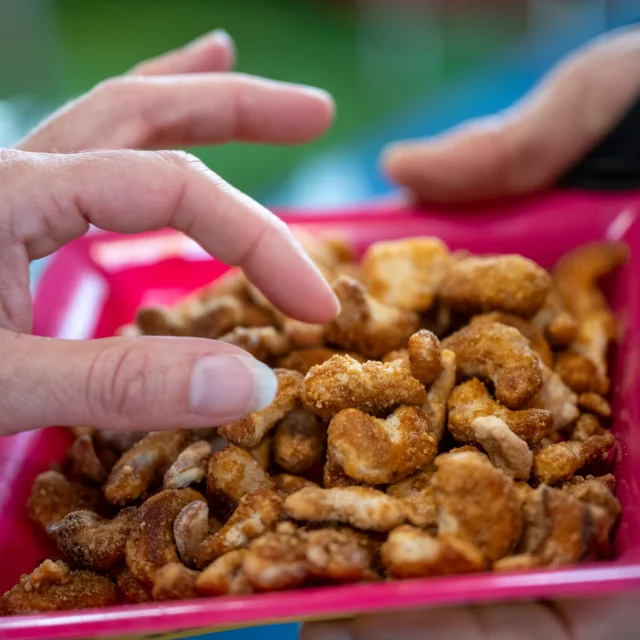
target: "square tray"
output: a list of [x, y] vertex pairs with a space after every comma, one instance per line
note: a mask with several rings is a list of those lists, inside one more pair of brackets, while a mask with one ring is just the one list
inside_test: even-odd
[[[153, 603], [0, 619], [0, 638], [25, 640], [117, 636], [177, 637], [199, 632], [293, 620], [339, 618], [362, 612], [512, 599], [599, 595], [640, 588], [640, 432], [637, 427], [640, 419], [640, 293], [634, 274], [640, 273], [640, 193], [588, 194], [577, 192], [556, 192], [494, 208], [460, 212], [394, 209], [386, 206], [358, 211], [296, 215], [293, 211], [283, 216], [287, 222], [320, 235], [345, 237], [361, 254], [372, 241], [419, 235], [436, 235], [454, 249], [467, 249], [479, 253], [503, 252], [524, 254], [548, 268], [570, 248], [594, 240], [624, 240], [632, 248], [631, 262], [612, 279], [607, 291], [623, 327], [623, 338], [614, 355], [612, 404], [619, 449], [615, 469], [623, 515], [615, 540], [616, 560], [566, 568], [511, 574], [485, 574], [318, 588], [243, 597], [206, 598], [190, 601]], [[226, 272], [226, 266], [208, 257], [195, 243], [172, 231], [165, 230], [133, 237], [107, 233], [90, 234], [58, 251], [40, 282], [35, 297], [35, 334], [69, 339], [110, 336], [118, 326], [131, 320], [139, 304], [170, 303]], [[29, 572], [51, 552], [48, 542], [37, 535], [27, 516], [26, 502], [34, 476], [62, 459], [70, 437], [67, 430], [53, 428], [0, 439], [0, 592], [11, 587], [22, 573]]]

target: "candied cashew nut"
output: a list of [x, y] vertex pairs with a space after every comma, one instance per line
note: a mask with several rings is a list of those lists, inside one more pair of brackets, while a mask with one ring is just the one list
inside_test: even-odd
[[596, 460], [608, 452], [616, 442], [612, 434], [607, 433], [603, 435], [593, 435], [584, 442], [568, 441], [550, 445], [542, 450], [535, 456], [533, 468], [533, 475], [539, 482], [551, 485], [569, 480], [573, 475], [587, 464]]
[[440, 344], [436, 335], [425, 329], [423, 329], [409, 337], [408, 354], [408, 358], [411, 374], [423, 384], [428, 387], [436, 380], [441, 371], [441, 359]]
[[372, 531], [387, 531], [404, 522], [405, 518], [404, 509], [400, 501], [379, 491], [364, 487], [339, 487], [330, 489], [312, 488], [305, 488], [285, 498], [284, 505], [285, 513], [295, 520], [313, 522], [340, 522], [360, 529]]
[[543, 484], [535, 490], [524, 506], [525, 530], [520, 546], [522, 552], [539, 557], [543, 564], [553, 566], [569, 564], [579, 561], [586, 555], [594, 537], [594, 530], [588, 506], [567, 492], [551, 488]]
[[584, 442], [593, 436], [599, 436], [607, 434], [608, 432], [605, 428], [601, 426], [600, 422], [597, 416], [585, 413], [581, 415], [571, 431], [571, 435], [570, 439], [579, 442]]
[[190, 569], [179, 563], [169, 563], [159, 568], [156, 573], [152, 590], [152, 596], [155, 601], [159, 601], [192, 599], [198, 597], [198, 592], [196, 588], [196, 582], [199, 572]]
[[361, 364], [349, 356], [334, 356], [328, 361], [311, 369], [305, 378], [302, 399], [305, 407], [327, 422], [341, 410], [349, 408], [357, 409], [376, 415], [387, 413], [394, 407], [400, 405], [424, 405], [427, 395], [423, 385], [406, 370], [389, 363], [385, 364], [375, 361], [371, 361]]
[[283, 470], [293, 474], [301, 474], [321, 466], [324, 459], [326, 447], [327, 428], [316, 415], [306, 409], [294, 409], [283, 418], [276, 426], [272, 446], [274, 460]]
[[560, 375], [542, 363], [541, 367], [543, 384], [541, 390], [532, 400], [528, 405], [529, 408], [535, 408], [542, 409], [552, 412], [554, 419], [552, 430], [556, 431], [561, 430], [576, 420], [579, 416], [579, 411], [577, 407], [577, 403], [578, 399], [575, 393], [565, 384]]
[[441, 368], [438, 376], [429, 389], [427, 395], [427, 401], [422, 408], [431, 416], [432, 431], [438, 441], [442, 440], [444, 434], [447, 418], [447, 403], [456, 383], [456, 357], [454, 352], [444, 348], [441, 353]]
[[531, 320], [532, 324], [543, 334], [552, 346], [557, 347], [567, 346], [576, 338], [578, 329], [577, 323], [575, 319], [566, 309], [554, 285], [552, 287], [543, 306]]
[[400, 500], [404, 506], [408, 522], [413, 525], [424, 528], [437, 526], [437, 509], [434, 492], [431, 486], [431, 481], [435, 472], [435, 465], [431, 464], [403, 480], [387, 487], [386, 493]]
[[111, 520], [107, 520], [90, 511], [74, 511], [58, 522], [49, 527], [48, 532], [55, 542], [60, 552], [77, 568], [106, 572], [121, 562], [124, 557], [126, 540], [135, 521], [136, 515], [136, 508], [130, 507], [122, 510]]
[[34, 613], [104, 607], [116, 604], [117, 592], [115, 585], [106, 577], [85, 570], [73, 571], [62, 561], [54, 562], [46, 560], [31, 573], [22, 575], [18, 583], [0, 598], [0, 615], [25, 615]]
[[403, 525], [391, 531], [386, 542], [382, 545], [381, 552], [382, 563], [391, 576], [402, 579], [478, 572], [485, 569], [486, 563], [481, 551], [471, 543], [452, 535], [433, 536], [429, 533], [408, 525]]
[[438, 443], [431, 430], [431, 425], [429, 415], [419, 407], [411, 406], [400, 406], [391, 415], [384, 419], [376, 418], [356, 409], [345, 409], [334, 416], [328, 428], [328, 448], [331, 458], [340, 465], [348, 476], [360, 482], [374, 485], [381, 484], [389, 484], [403, 479], [431, 462], [436, 455]]
[[283, 325], [282, 330], [289, 340], [291, 345], [294, 349], [308, 349], [321, 347], [324, 340], [324, 325], [309, 324], [291, 318], [285, 317], [283, 320]]
[[111, 471], [104, 488], [105, 497], [113, 504], [122, 505], [133, 502], [145, 496], [156, 481], [161, 480], [167, 470], [176, 459], [189, 440], [189, 433], [183, 430], [174, 429], [170, 430], [150, 432], [122, 455]]
[[214, 503], [219, 503], [222, 510], [227, 510], [237, 504], [244, 495], [259, 490], [267, 490], [275, 488], [273, 480], [256, 460], [248, 452], [233, 445], [228, 445], [223, 449], [214, 453], [210, 459], [207, 474], [207, 494]]
[[189, 488], [172, 490], [163, 490], [145, 501], [138, 509], [135, 523], [126, 542], [125, 549], [125, 558], [127, 566], [136, 578], [147, 585], [153, 586], [157, 570], [167, 563], [180, 563], [173, 532], [173, 523], [183, 507], [191, 502], [204, 499], [199, 493]]
[[521, 503], [512, 479], [502, 471], [493, 466], [485, 455], [470, 450], [438, 456], [435, 461], [437, 470], [432, 480], [432, 484], [438, 508], [438, 534], [451, 534], [475, 544], [490, 562], [495, 561], [511, 552], [520, 538], [522, 528]]
[[[298, 349], [278, 360], [278, 366], [287, 369], [299, 372], [304, 375], [314, 366], [325, 362], [335, 355], [340, 355], [342, 352], [325, 347], [312, 347], [310, 348]], [[353, 358], [355, 354], [350, 354]], [[360, 361], [365, 361], [357, 358]]]
[[603, 418], [609, 418], [612, 414], [612, 410], [608, 401], [601, 395], [591, 392], [581, 394], [578, 398], [578, 404], [581, 409], [594, 413]]
[[237, 327], [232, 331], [223, 335], [218, 338], [221, 342], [232, 344], [246, 351], [258, 360], [265, 361], [285, 355], [291, 350], [291, 345], [288, 337], [275, 328], [271, 327]]
[[444, 275], [445, 266], [448, 256], [448, 248], [439, 238], [424, 237], [422, 238], [409, 238], [395, 241], [377, 242], [371, 245], [365, 254], [362, 264], [364, 281], [372, 296], [387, 304], [410, 310], [425, 311], [431, 307], [440, 288]]
[[493, 563], [492, 569], [497, 572], [513, 572], [530, 570], [544, 566], [543, 560], [538, 556], [530, 554], [517, 554], [502, 558]]
[[44, 529], [60, 521], [68, 514], [74, 511], [83, 510], [95, 511], [101, 503], [101, 495], [98, 490], [69, 480], [59, 472], [53, 471], [48, 471], [40, 474], [35, 478], [27, 505], [31, 520]]
[[212, 447], [210, 443], [203, 440], [199, 440], [189, 446], [180, 453], [169, 469], [165, 472], [163, 487], [165, 489], [173, 489], [184, 488], [200, 482], [204, 479], [207, 470], [208, 462], [212, 452]]
[[472, 425], [473, 421], [479, 417], [494, 416], [504, 421], [515, 434], [529, 444], [535, 444], [550, 433], [553, 422], [553, 415], [548, 411], [541, 409], [524, 409], [513, 411], [503, 406], [492, 398], [483, 383], [474, 378], [456, 387], [450, 395], [448, 403], [448, 428], [455, 439], [460, 442], [470, 444], [478, 444]]
[[554, 276], [560, 296], [578, 322], [578, 334], [572, 345], [573, 350], [592, 361], [601, 377], [606, 376], [606, 357], [609, 342], [618, 338], [618, 329], [616, 320], [598, 284], [599, 280], [627, 262], [629, 255], [629, 249], [625, 244], [617, 242], [602, 242], [583, 245], [564, 255], [558, 262], [554, 271]]
[[272, 491], [256, 491], [242, 497], [236, 509], [224, 525], [218, 531], [210, 532], [209, 511], [207, 503], [195, 501], [185, 506], [176, 518], [173, 527], [175, 540], [180, 556], [185, 563], [201, 568], [205, 567], [216, 558], [230, 551], [246, 547], [250, 541], [269, 531], [274, 529], [281, 517], [282, 500], [278, 494]]
[[533, 462], [533, 454], [526, 442], [518, 437], [503, 420], [494, 416], [476, 417], [471, 424], [476, 439], [487, 454], [494, 465], [512, 477], [525, 480], [529, 478]]
[[475, 316], [471, 319], [470, 324], [485, 324], [498, 323], [515, 328], [529, 341], [531, 348], [540, 358], [545, 365], [549, 366], [553, 366], [553, 355], [550, 346], [541, 332], [534, 326], [533, 322], [525, 319], [520, 316], [497, 311]]
[[252, 447], [258, 445], [266, 435], [276, 424], [280, 420], [297, 406], [300, 400], [303, 388], [303, 377], [299, 372], [283, 369], [274, 369], [278, 380], [278, 387], [276, 396], [271, 404], [259, 411], [255, 412], [244, 418], [220, 427], [219, 433], [234, 444], [244, 447]]
[[93, 437], [88, 434], [83, 434], [78, 436], [67, 451], [67, 462], [69, 469], [69, 474], [75, 478], [84, 478], [101, 486], [106, 480], [108, 476], [108, 471], [103, 462], [98, 455], [95, 448]]
[[199, 594], [207, 596], [230, 595], [244, 595], [253, 593], [253, 589], [246, 578], [243, 566], [245, 557], [247, 553], [247, 549], [239, 549], [227, 553], [215, 560], [201, 572], [196, 581], [196, 588]]
[[254, 446], [246, 449], [265, 471], [269, 470], [271, 466], [271, 451], [273, 439], [271, 434], [268, 434], [261, 442]]
[[[608, 515], [612, 522], [612, 527], [618, 520], [621, 513], [621, 506], [619, 501], [606, 483], [597, 478], [580, 478], [580, 482], [569, 482], [564, 484], [562, 489], [582, 501], [602, 508]], [[572, 480], [576, 480], [575, 476]]]
[[338, 316], [325, 327], [325, 340], [348, 351], [355, 351], [367, 357], [377, 358], [392, 350], [405, 347], [409, 338], [419, 327], [418, 317], [416, 313], [382, 303], [370, 296], [359, 282], [347, 277], [341, 277], [334, 283], [333, 288], [341, 304], [341, 310]]
[[534, 262], [519, 255], [502, 255], [497, 257], [469, 256], [453, 259], [448, 262], [440, 294], [443, 301], [454, 310], [470, 313], [493, 311], [502, 311], [530, 318], [541, 308], [551, 287], [551, 278], [547, 272]]
[[467, 378], [478, 377], [493, 383], [497, 400], [512, 410], [521, 408], [537, 394], [543, 384], [539, 357], [531, 350], [528, 341], [518, 330], [499, 323], [482, 323], [466, 326], [442, 341], [442, 347], [456, 352], [457, 373]]
[[568, 352], [564, 352], [558, 355], [556, 362], [555, 370], [569, 387], [575, 392], [579, 394], [589, 392], [593, 392], [603, 395], [607, 393], [610, 383], [607, 375], [600, 375], [595, 365], [592, 361], [585, 357], [576, 353]]

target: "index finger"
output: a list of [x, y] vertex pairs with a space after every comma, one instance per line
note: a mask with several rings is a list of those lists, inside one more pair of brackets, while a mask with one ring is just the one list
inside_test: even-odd
[[[12, 237], [24, 244], [31, 259], [41, 257], [85, 233], [89, 223], [106, 230], [130, 234], [171, 226], [189, 235], [209, 253], [228, 264], [242, 267], [249, 279], [283, 312], [302, 321], [320, 323], [328, 321], [337, 313], [338, 303], [330, 287], [284, 223], [266, 209], [225, 182], [194, 157], [180, 152], [108, 151], [61, 155], [6, 151], [4, 167], [0, 155], [0, 209], [8, 206], [8, 215], [0, 215], [0, 227], [5, 220], [13, 230]], [[24, 212], [30, 212], [29, 224], [23, 224]], [[42, 236], [33, 230], [44, 230]]]

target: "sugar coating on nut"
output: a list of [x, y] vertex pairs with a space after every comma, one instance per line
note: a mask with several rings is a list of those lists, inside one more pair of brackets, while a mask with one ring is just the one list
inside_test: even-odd
[[280, 357], [291, 351], [291, 345], [288, 337], [273, 327], [237, 327], [232, 331], [223, 335], [218, 338], [221, 342], [225, 342], [238, 347], [246, 351], [259, 360], [265, 361], [275, 357]]
[[565, 384], [560, 375], [545, 365], [541, 364], [542, 377], [543, 383], [540, 391], [531, 401], [528, 405], [529, 408], [534, 408], [543, 409], [549, 411], [553, 414], [554, 420], [552, 429], [556, 431], [564, 428], [576, 420], [580, 414], [577, 405], [578, 398], [571, 388]]
[[222, 436], [238, 446], [251, 447], [260, 443], [265, 436], [276, 424], [280, 420], [296, 407], [300, 401], [303, 387], [303, 377], [299, 372], [283, 369], [275, 369], [278, 382], [278, 388], [274, 399], [271, 404], [259, 411], [255, 412], [244, 418], [220, 427], [219, 432]]
[[543, 384], [539, 357], [531, 350], [528, 342], [517, 329], [498, 323], [488, 323], [467, 326], [443, 340], [442, 347], [455, 351], [458, 374], [467, 378], [478, 377], [494, 384], [496, 399], [511, 409], [521, 408], [537, 394]]
[[427, 386], [431, 385], [436, 379], [440, 373], [441, 369], [441, 359], [440, 344], [436, 335], [425, 329], [423, 329], [409, 337], [408, 354], [408, 358], [411, 374], [423, 384]]
[[411, 406], [400, 406], [391, 415], [384, 419], [376, 418], [356, 409], [345, 409], [334, 416], [328, 428], [328, 448], [332, 459], [342, 467], [347, 475], [358, 481], [373, 485], [388, 484], [399, 481], [430, 463], [437, 453], [437, 440], [431, 430], [431, 422], [428, 414], [419, 407]]
[[447, 403], [456, 383], [456, 357], [454, 352], [444, 348], [441, 352], [441, 366], [439, 374], [430, 387], [427, 394], [427, 400], [423, 408], [431, 417], [432, 430], [435, 436], [438, 441], [442, 440], [445, 430], [447, 418]]
[[376, 415], [384, 414], [398, 405], [423, 405], [427, 398], [424, 386], [407, 371], [394, 365], [371, 361], [362, 364], [347, 356], [334, 356], [328, 361], [311, 369], [305, 378], [302, 399], [305, 407], [327, 421], [343, 409], [352, 408]]
[[321, 466], [324, 460], [326, 449], [327, 428], [316, 415], [306, 409], [294, 409], [283, 418], [276, 426], [272, 445], [274, 460], [284, 471], [295, 474], [301, 474]]
[[458, 442], [474, 445], [478, 443], [472, 424], [477, 417], [494, 416], [504, 421], [515, 434], [529, 444], [535, 444], [550, 433], [554, 418], [550, 411], [539, 409], [523, 409], [515, 411], [503, 406], [492, 398], [484, 384], [475, 378], [456, 387], [450, 395], [448, 403], [448, 429]]
[[442, 300], [453, 309], [467, 313], [495, 311], [502, 311], [530, 318], [541, 308], [551, 287], [551, 278], [547, 272], [534, 262], [519, 255], [502, 255], [497, 257], [468, 256], [450, 260], [447, 265], [441, 291]]
[[434, 537], [429, 533], [408, 525], [403, 525], [391, 531], [386, 542], [382, 545], [381, 552], [382, 563], [390, 575], [397, 578], [413, 578], [479, 572], [485, 568], [485, 560], [480, 550], [468, 541], [447, 534]]
[[210, 456], [212, 452], [212, 447], [210, 443], [204, 440], [200, 440], [190, 445], [180, 453], [169, 469], [165, 472], [163, 487], [165, 489], [174, 489], [187, 487], [200, 482], [204, 479]]
[[431, 464], [403, 480], [387, 486], [386, 493], [400, 500], [403, 504], [408, 522], [420, 528], [435, 527], [437, 523], [437, 507], [431, 482], [435, 471], [435, 465]]
[[165, 564], [156, 573], [152, 590], [152, 596], [155, 601], [161, 601], [191, 599], [195, 598], [199, 595], [196, 586], [196, 580], [199, 574], [178, 562]]
[[244, 559], [247, 552], [245, 548], [226, 553], [215, 560], [201, 572], [196, 581], [196, 588], [199, 594], [207, 596], [230, 595], [243, 595], [253, 593], [253, 589], [247, 580], [244, 570]]
[[296, 520], [312, 522], [338, 522], [350, 525], [359, 529], [374, 531], [387, 531], [404, 522], [406, 515], [401, 502], [379, 491], [364, 487], [339, 487], [329, 489], [305, 488], [287, 497], [284, 502], [285, 514]]
[[326, 326], [325, 337], [328, 343], [336, 345], [347, 351], [355, 351], [367, 357], [374, 358], [379, 357], [392, 350], [405, 347], [409, 338], [419, 327], [418, 317], [416, 313], [382, 303], [369, 295], [361, 284], [351, 278], [341, 277], [334, 283], [333, 288], [341, 304], [341, 310], [338, 316]]
[[145, 496], [156, 480], [161, 481], [165, 473], [174, 462], [189, 440], [189, 433], [183, 430], [175, 429], [171, 430], [151, 432], [139, 441], [130, 449], [123, 454], [111, 471], [104, 488], [105, 497], [113, 504], [120, 505], [129, 504]]
[[488, 458], [482, 454], [470, 451], [440, 455], [435, 462], [437, 470], [433, 478], [432, 483], [438, 508], [438, 533], [455, 535], [474, 544], [492, 562], [512, 551], [520, 538], [522, 530], [522, 520], [519, 498], [512, 479], [491, 464]]

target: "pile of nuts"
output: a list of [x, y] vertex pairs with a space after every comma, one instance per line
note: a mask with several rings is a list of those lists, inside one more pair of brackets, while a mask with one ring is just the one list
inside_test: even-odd
[[581, 246], [562, 258], [551, 273], [520, 255], [477, 256], [449, 250], [439, 239], [426, 237], [375, 243], [358, 264], [345, 243], [302, 237], [306, 250], [333, 286], [342, 306], [339, 316], [325, 326], [305, 324], [282, 315], [236, 270], [171, 308], [144, 308], [122, 334], [192, 336], [221, 340], [239, 346], [275, 369], [279, 384], [275, 400], [264, 409], [218, 429], [193, 431], [176, 429], [139, 434], [77, 428], [63, 468], [37, 476], [28, 505], [31, 519], [57, 545], [59, 560], [47, 560], [0, 598], [0, 614], [7, 615], [110, 605], [121, 601], [140, 602], [263, 592], [317, 585], [427, 577], [485, 571], [510, 571], [610, 557], [612, 534], [621, 513], [610, 468], [615, 439], [609, 430], [607, 347], [618, 338], [618, 325], [597, 282], [627, 261], [627, 247], [616, 242]]

